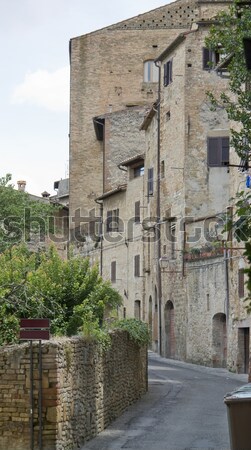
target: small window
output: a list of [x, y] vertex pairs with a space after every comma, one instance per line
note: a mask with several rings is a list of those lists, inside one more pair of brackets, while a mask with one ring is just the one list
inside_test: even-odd
[[203, 50], [203, 70], [209, 70], [213, 68], [219, 63], [220, 57], [219, 53], [215, 51], [204, 47]]
[[136, 201], [138, 202], [135, 202], [135, 223], [140, 223], [140, 201]]
[[140, 275], [140, 255], [136, 255], [134, 258], [134, 275], [135, 277], [139, 277]]
[[176, 257], [176, 222], [175, 220], [171, 220], [167, 222], [168, 230], [168, 237], [170, 252], [171, 259], [175, 259]]
[[165, 162], [163, 159], [161, 162], [161, 178], [163, 179], [165, 176]]
[[153, 195], [154, 190], [153, 181], [153, 168], [149, 168], [148, 171], [147, 189], [147, 191], [148, 197]]
[[168, 86], [172, 81], [172, 60], [170, 60], [164, 64], [164, 86]]
[[244, 271], [243, 269], [239, 269], [238, 274], [238, 290], [239, 298], [243, 298], [244, 296]]
[[114, 283], [116, 282], [116, 261], [112, 261], [111, 264], [111, 282]]
[[208, 140], [208, 144], [207, 148], [208, 154], [208, 166], [213, 167], [215, 167], [228, 166], [229, 162], [229, 138], [227, 137], [209, 137]]
[[141, 320], [141, 304], [140, 300], [136, 300], [134, 306], [134, 315], [135, 319], [140, 320]]
[[107, 211], [107, 219], [106, 228], [107, 232], [119, 231], [119, 209], [114, 209], [116, 210], [111, 210]]
[[139, 177], [144, 175], [144, 165], [142, 165], [135, 167], [133, 170], [133, 176], [134, 178]]
[[155, 64], [153, 60], [149, 60], [144, 62], [144, 82], [158, 82], [158, 69]]

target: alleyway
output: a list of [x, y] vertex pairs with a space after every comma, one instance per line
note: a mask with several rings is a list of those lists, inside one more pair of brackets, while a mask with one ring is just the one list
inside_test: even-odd
[[121, 449], [136, 450], [192, 450], [196, 449], [205, 450], [229, 450], [228, 430], [226, 412], [226, 407], [223, 401], [224, 395], [247, 382], [247, 375], [238, 375], [230, 373], [223, 369], [212, 369], [162, 358], [155, 354], [150, 352], [149, 357], [149, 391], [139, 402], [132, 406], [118, 419], [100, 435], [86, 444], [81, 450], [117, 450]]

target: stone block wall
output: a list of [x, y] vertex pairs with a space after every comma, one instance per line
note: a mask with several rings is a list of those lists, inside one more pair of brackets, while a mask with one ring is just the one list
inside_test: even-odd
[[[83, 338], [60, 339], [47, 342], [42, 344], [43, 369], [42, 384], [43, 450], [71, 450], [75, 449], [104, 429], [131, 404], [141, 397], [147, 390], [147, 354], [145, 348], [140, 348], [130, 340], [127, 333], [121, 332], [112, 333], [112, 347], [102, 355], [96, 344]], [[0, 450], [26, 450], [30, 448], [30, 350], [29, 343], [1, 348], [0, 355]], [[34, 372], [34, 450], [38, 450], [38, 395], [39, 383], [38, 360], [38, 345], [33, 344]]]

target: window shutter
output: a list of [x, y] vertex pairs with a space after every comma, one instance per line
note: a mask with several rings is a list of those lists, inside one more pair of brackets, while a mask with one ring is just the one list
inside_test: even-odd
[[165, 63], [164, 66], [164, 86], [167, 86], [168, 85], [168, 81], [166, 80], [168, 80], [167, 75], [167, 67], [168, 63]]
[[238, 274], [238, 293], [240, 298], [243, 298], [244, 296], [244, 271], [243, 269], [239, 269]]
[[108, 211], [107, 212], [107, 222], [106, 226], [107, 232], [113, 231], [112, 230], [112, 211], [110, 210]]
[[173, 81], [172, 78], [173, 61], [174, 60], [170, 60], [169, 63], [169, 83], [171, 83]]
[[222, 139], [222, 165], [228, 165], [229, 161], [229, 138], [227, 137], [223, 138]]
[[148, 196], [153, 195], [153, 168], [149, 168], [148, 171]]
[[116, 261], [113, 261], [111, 264], [111, 282], [115, 283], [116, 281]]
[[224, 166], [228, 165], [229, 161], [229, 138], [227, 137], [209, 137], [208, 140], [208, 165], [212, 167], [217, 167]]
[[211, 166], [220, 166], [221, 164], [221, 150], [220, 152], [221, 146], [221, 138], [215, 137], [211, 137], [209, 138], [208, 139], [208, 165]]
[[136, 255], [134, 258], [134, 275], [135, 277], [139, 277], [140, 275], [140, 255]]
[[135, 223], [139, 223], [140, 221], [140, 201], [136, 201], [138, 202], [135, 202]]
[[117, 209], [113, 212], [115, 213], [114, 216], [114, 223], [115, 221], [113, 228], [114, 231], [119, 231], [119, 209]]

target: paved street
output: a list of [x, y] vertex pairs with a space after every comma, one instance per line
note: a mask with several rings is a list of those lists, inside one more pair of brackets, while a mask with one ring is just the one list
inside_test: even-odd
[[206, 450], [229, 450], [229, 442], [226, 409], [223, 399], [225, 394], [242, 385], [247, 383], [247, 375], [238, 375], [230, 373], [223, 369], [212, 369], [162, 358], [150, 351], [149, 356], [149, 391], [141, 400], [131, 407], [117, 420], [96, 438], [88, 442], [81, 450], [117, 450], [121, 449], [136, 450], [191, 450], [195, 449]]

